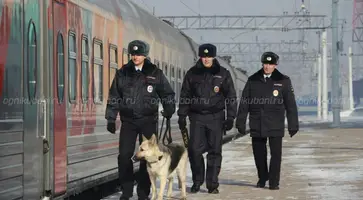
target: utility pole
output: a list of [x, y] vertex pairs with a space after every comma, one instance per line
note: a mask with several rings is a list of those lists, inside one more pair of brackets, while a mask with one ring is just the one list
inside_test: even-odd
[[322, 115], [322, 84], [321, 85], [322, 79], [322, 69], [321, 54], [319, 54], [318, 57], [317, 65], [318, 69], [318, 74], [317, 94], [318, 98], [317, 107], [317, 115], [318, 119], [321, 119]]
[[332, 78], [331, 101], [332, 105], [333, 121], [333, 126], [335, 127], [339, 127], [340, 125], [340, 107], [341, 107], [339, 99], [340, 88], [339, 85], [339, 64], [338, 33], [338, 1], [340, 0], [332, 0]]
[[349, 47], [348, 54], [348, 68], [349, 72], [348, 77], [349, 95], [349, 110], [353, 110], [354, 109], [353, 92], [353, 86], [352, 69], [352, 58], [353, 54], [352, 51], [352, 47]]
[[327, 120], [328, 118], [328, 92], [327, 70], [327, 31], [325, 30], [323, 30], [322, 35], [322, 53], [323, 51], [322, 58], [322, 112], [323, 120]]

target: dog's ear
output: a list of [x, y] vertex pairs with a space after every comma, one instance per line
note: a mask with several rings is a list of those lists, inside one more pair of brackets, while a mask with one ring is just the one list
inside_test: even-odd
[[147, 141], [148, 140], [142, 133], [142, 141]]
[[153, 135], [152, 135], [150, 140], [151, 144], [156, 144], [157, 140], [156, 142], [156, 137], [154, 133]]

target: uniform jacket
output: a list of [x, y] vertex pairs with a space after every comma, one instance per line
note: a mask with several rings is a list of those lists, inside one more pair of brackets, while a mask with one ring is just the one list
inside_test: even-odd
[[246, 125], [246, 119], [249, 112], [250, 137], [284, 137], [285, 121], [285, 111], [287, 118], [289, 131], [298, 131], [299, 128], [297, 107], [294, 93], [290, 78], [275, 69], [271, 75], [270, 80], [265, 81], [263, 74], [263, 69], [250, 76], [243, 91], [238, 110], [238, 114], [236, 122], [236, 127], [245, 131]]
[[177, 114], [181, 117], [185, 117], [194, 114], [204, 115], [207, 114], [214, 114], [219, 113], [227, 108], [227, 118], [234, 120], [237, 112], [237, 104], [235, 87], [230, 72], [226, 68], [222, 67], [216, 59], [214, 58], [212, 68], [206, 68], [200, 60], [191, 68], [187, 72], [184, 78], [180, 94], [179, 109]]
[[115, 121], [118, 113], [120, 112], [121, 120], [134, 119], [151, 116], [158, 116], [158, 108], [160, 100], [163, 106], [164, 112], [171, 116], [175, 113], [175, 94], [166, 78], [161, 70], [147, 59], [146, 58], [141, 72], [137, 72], [132, 61], [130, 61], [120, 69], [117, 71], [112, 83], [109, 93], [106, 110], [105, 117], [108, 121]]

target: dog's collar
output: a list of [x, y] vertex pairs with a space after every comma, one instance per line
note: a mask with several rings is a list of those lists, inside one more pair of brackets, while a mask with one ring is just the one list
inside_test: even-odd
[[149, 162], [151, 164], [159, 162], [163, 157], [164, 156], [159, 156], [157, 161]]

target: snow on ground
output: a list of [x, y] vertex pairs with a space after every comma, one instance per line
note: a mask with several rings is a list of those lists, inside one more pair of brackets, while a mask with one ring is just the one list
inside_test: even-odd
[[[363, 129], [352, 131], [348, 129], [337, 130], [331, 131], [319, 131], [304, 135], [306, 139], [304, 143], [296, 144], [296, 148], [289, 150], [289, 154], [293, 155], [285, 158], [295, 169], [293, 174], [291, 175], [303, 177], [308, 183], [309, 187], [301, 189], [313, 195], [318, 199], [348, 199], [350, 200], [363, 198], [363, 157], [362, 139], [356, 140], [358, 139], [356, 134], [363, 133]], [[304, 160], [303, 164], [298, 162]], [[345, 135], [344, 132], [349, 133]]]
[[[215, 195], [208, 194], [204, 183], [199, 194], [192, 194], [188, 193], [187, 199], [193, 200], [220, 199], [242, 199], [246, 200], [259, 199], [283, 200], [287, 199], [332, 200], [354, 200], [363, 199], [363, 136], [363, 129], [348, 129], [318, 130], [306, 129], [300, 132], [293, 138], [285, 137], [283, 141], [283, 157], [280, 186], [280, 190], [276, 191], [271, 191], [267, 189], [260, 189], [254, 187], [257, 181], [257, 173], [255, 167], [251, 144], [251, 140], [249, 136], [244, 137], [231, 142], [223, 146], [223, 155], [222, 168], [220, 176], [220, 194]], [[180, 192], [177, 186], [177, 181], [175, 178], [174, 185], [173, 199], [180, 199]], [[190, 169], [188, 167], [187, 184], [187, 193], [192, 185]], [[107, 198], [117, 200], [121, 194], [116, 194]], [[136, 186], [133, 199], [137, 200], [136, 190]]]

